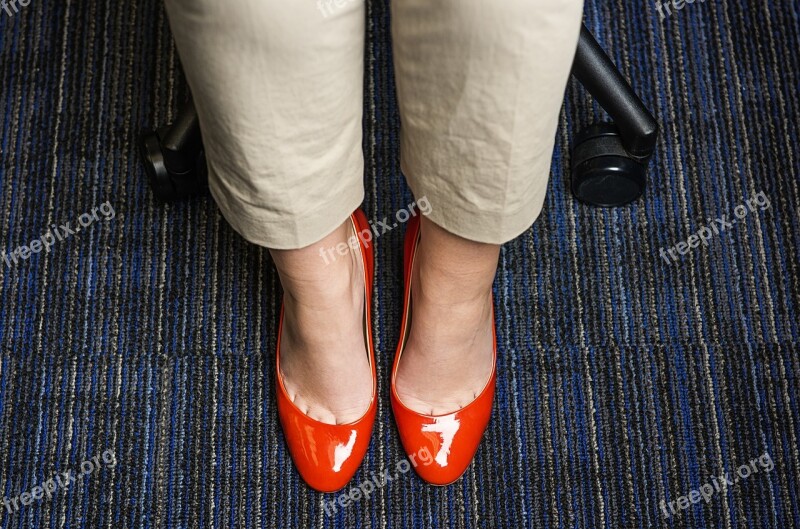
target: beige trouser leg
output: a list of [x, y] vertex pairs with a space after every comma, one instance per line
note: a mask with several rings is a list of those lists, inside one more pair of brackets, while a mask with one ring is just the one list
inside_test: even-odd
[[431, 205], [430, 219], [448, 231], [474, 241], [501, 244], [527, 230], [540, 212], [545, 197], [558, 119], [579, 36], [583, 0], [393, 0], [392, 28], [398, 97], [401, 114], [401, 168], [416, 198], [426, 196]]
[[[363, 200], [363, 158], [361, 150], [361, 124], [363, 97], [364, 0], [166, 0], [171, 26], [200, 117], [210, 170], [210, 188], [225, 217], [247, 240], [276, 249], [300, 248], [318, 241], [343, 222]], [[578, 37], [583, 0], [393, 0], [392, 23], [398, 96], [401, 113], [401, 164], [416, 198], [426, 197], [431, 206], [430, 219], [451, 232], [476, 241], [503, 243], [527, 229], [542, 209], [558, 116]]]
[[307, 246], [324, 237], [344, 222], [363, 200], [362, 112], [363, 104], [363, 61], [365, 17], [363, 1], [344, 1], [340, 7], [323, 0], [165, 0], [165, 4], [176, 43], [200, 119], [209, 170], [209, 187], [225, 218], [246, 240], [275, 249], [292, 249]]

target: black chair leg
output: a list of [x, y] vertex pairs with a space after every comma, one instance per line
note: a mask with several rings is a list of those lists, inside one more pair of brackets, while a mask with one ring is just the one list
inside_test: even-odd
[[645, 190], [647, 165], [654, 150], [658, 133], [658, 126], [654, 118], [584, 25], [581, 33], [572, 72], [615, 122], [594, 124], [579, 133], [575, 139], [571, 161], [573, 194], [581, 201], [592, 205], [608, 207], [624, 205], [639, 198]]

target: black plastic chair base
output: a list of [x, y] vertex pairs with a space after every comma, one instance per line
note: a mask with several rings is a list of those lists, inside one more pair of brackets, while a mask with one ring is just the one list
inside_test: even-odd
[[635, 157], [628, 153], [623, 144], [618, 129], [611, 123], [602, 123], [590, 126], [576, 137], [572, 155], [572, 192], [579, 201], [590, 205], [602, 207], [614, 207], [626, 205], [638, 199], [644, 192], [646, 185], [646, 168], [647, 160]]

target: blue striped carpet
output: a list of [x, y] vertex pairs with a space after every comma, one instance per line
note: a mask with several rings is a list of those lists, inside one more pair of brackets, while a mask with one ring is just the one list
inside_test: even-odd
[[[530, 230], [504, 247], [496, 283], [499, 376], [494, 417], [471, 470], [453, 487], [435, 488], [396, 468], [403, 457], [389, 407], [386, 380], [398, 333], [402, 229], [383, 235], [378, 244], [375, 328], [382, 396], [372, 446], [354, 484], [388, 473], [394, 479], [346, 507], [326, 508], [337, 496], [316, 494], [302, 484], [287, 454], [275, 413], [273, 368], [279, 285], [266, 252], [246, 243], [223, 221], [209, 197], [164, 207], [152, 201], [135, 154], [134, 139], [140, 126], [167, 122], [187, 93], [161, 4], [157, 0], [33, 2], [10, 15], [0, 10], [0, 243], [6, 257], [23, 244], [40, 251], [0, 260], [0, 486], [2, 527], [136, 527], [661, 528], [800, 528], [800, 221], [798, 131], [800, 112], [800, 5], [797, 0], [769, 2], [695, 1], [661, 21], [654, 2], [590, 1], [585, 21], [663, 124], [646, 196], [634, 205], [608, 211], [577, 204], [567, 191], [568, 151], [573, 133], [603, 114], [576, 83], [568, 87], [544, 214]], [[398, 115], [394, 100], [386, 1], [369, 2], [366, 99], [367, 216], [381, 220], [411, 201], [398, 169]], [[714, 224], [721, 231], [674, 261], [666, 251]], [[717, 219], [737, 222], [722, 230]]]

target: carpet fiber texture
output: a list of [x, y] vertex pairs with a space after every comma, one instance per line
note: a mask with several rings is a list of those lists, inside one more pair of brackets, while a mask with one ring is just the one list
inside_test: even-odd
[[[144, 527], [655, 528], [800, 528], [800, 141], [800, 5], [796, 2], [696, 2], [661, 18], [653, 2], [589, 1], [584, 20], [659, 120], [662, 130], [644, 199], [623, 208], [597, 209], [578, 204], [568, 191], [570, 138], [604, 113], [574, 80], [567, 89], [544, 213], [532, 228], [503, 248], [495, 287], [498, 331], [498, 385], [493, 419], [470, 471], [455, 485], [434, 489], [407, 471], [388, 401], [387, 378], [399, 330], [401, 303], [402, 227], [378, 239], [373, 312], [380, 382], [379, 413], [370, 450], [352, 485], [393, 478], [345, 507], [305, 487], [292, 465], [277, 421], [273, 364], [280, 287], [266, 251], [246, 243], [227, 225], [208, 196], [164, 206], [153, 200], [134, 150], [136, 134], [142, 126], [169, 122], [187, 92], [161, 3], [154, 0], [65, 0], [0, 10], [0, 270], [0, 522], [1, 527]], [[398, 167], [398, 119], [391, 62], [388, 2], [369, 1], [365, 92], [366, 214], [372, 220], [387, 218], [412, 201]], [[24, 244], [39, 253], [11, 254]]]

